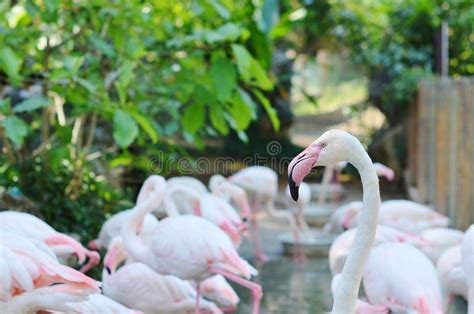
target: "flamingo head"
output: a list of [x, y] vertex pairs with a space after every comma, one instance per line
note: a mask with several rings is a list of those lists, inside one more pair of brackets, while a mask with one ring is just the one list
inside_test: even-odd
[[336, 164], [343, 161], [351, 162], [355, 158], [354, 151], [358, 151], [362, 147], [359, 141], [347, 132], [340, 130], [329, 130], [322, 135], [292, 160], [289, 165], [288, 170], [289, 175], [288, 180], [290, 189], [290, 193], [293, 199], [297, 202], [299, 195], [299, 187], [304, 178], [310, 173], [311, 169], [317, 166], [326, 166]]
[[117, 267], [122, 261], [126, 259], [126, 252], [123, 246], [123, 242], [121, 237], [115, 237], [111, 242], [110, 244], [103, 262], [104, 268], [110, 273], [115, 271]]

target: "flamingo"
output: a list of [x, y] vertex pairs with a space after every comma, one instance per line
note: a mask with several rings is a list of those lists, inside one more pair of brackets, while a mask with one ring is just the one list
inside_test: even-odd
[[369, 301], [374, 304], [386, 305], [390, 310], [395, 312], [438, 313], [443, 313], [441, 290], [436, 270], [431, 262], [425, 255], [412, 245], [400, 243], [384, 243], [372, 249], [368, 262], [365, 269], [363, 281], [366, 295]]
[[65, 304], [66, 309], [66, 313], [71, 314], [81, 314], [85, 313], [90, 314], [118, 313], [123, 314], [143, 314], [143, 312], [130, 309], [115, 301], [101, 294], [95, 293], [97, 294], [91, 294], [87, 300], [69, 302]]
[[35, 313], [41, 311], [55, 311], [68, 312], [67, 302], [80, 302], [88, 299], [90, 291], [86, 290], [81, 287], [70, 286], [66, 284], [57, 284], [52, 286], [47, 286], [39, 288], [14, 296], [8, 301], [0, 301], [0, 312], [12, 314]]
[[278, 192], [278, 176], [272, 169], [260, 166], [250, 166], [239, 171], [227, 179], [230, 182], [236, 184], [245, 189], [249, 195], [253, 197], [253, 203], [251, 207], [251, 212], [250, 216], [253, 232], [253, 243], [255, 244], [257, 261], [267, 261], [268, 257], [262, 251], [257, 219], [257, 209], [262, 208], [268, 212], [270, 216], [277, 218], [282, 218], [288, 221], [294, 235], [297, 229], [297, 224], [295, 219], [291, 213], [284, 211], [274, 209], [274, 201]]
[[[341, 273], [345, 262], [351, 249], [355, 237], [356, 229], [351, 229], [344, 232], [337, 237], [331, 246], [329, 252], [329, 263], [331, 272], [333, 275]], [[419, 236], [408, 234], [386, 226], [379, 225], [377, 228], [373, 246], [374, 247], [383, 243], [392, 242], [406, 243], [422, 245], [426, 242]]]
[[418, 248], [436, 265], [439, 258], [443, 253], [446, 250], [450, 248], [461, 244], [463, 240], [464, 236], [463, 232], [455, 229], [447, 228], [432, 228], [424, 230], [419, 235], [426, 241]]
[[93, 251], [88, 250], [82, 246], [79, 242], [67, 235], [59, 232], [37, 217], [27, 213], [11, 211], [0, 212], [0, 231], [4, 231], [9, 232], [31, 239], [39, 240], [49, 246], [57, 256], [68, 256], [72, 254], [76, 254], [80, 265], [84, 263], [86, 257], [88, 257], [88, 262], [79, 270], [84, 273], [85, 273], [99, 263], [100, 257], [98, 253]]
[[[181, 186], [174, 186], [167, 189], [164, 203], [168, 211], [179, 213], [180, 211], [186, 214], [193, 214], [201, 217], [209, 221], [217, 226], [225, 232], [231, 239], [235, 247], [239, 247], [242, 239], [241, 233], [246, 231], [247, 227], [232, 206], [223, 199], [207, 192], [200, 194], [188, 186], [183, 185]], [[180, 203], [180, 209], [176, 209], [175, 202]]]
[[61, 283], [93, 293], [99, 291], [99, 286], [96, 281], [77, 271], [69, 267], [59, 264], [52, 250], [39, 240], [33, 240], [8, 232], [0, 232], [0, 279], [0, 301], [7, 301], [20, 294], [33, 291], [34, 289], [44, 287], [54, 283]]
[[465, 233], [463, 241], [461, 247], [462, 261], [467, 280], [468, 292], [468, 314], [474, 314], [474, 225], [471, 225]]
[[298, 189], [305, 176], [307, 176], [314, 166], [327, 166], [343, 161], [348, 161], [358, 170], [361, 177], [363, 188], [363, 209], [351, 250], [343, 269], [340, 282], [334, 294], [333, 313], [355, 313], [356, 303], [363, 272], [375, 237], [380, 200], [378, 180], [372, 161], [361, 144], [355, 137], [344, 131], [338, 130], [330, 130], [325, 133], [291, 161], [288, 168], [289, 175], [288, 180], [292, 197], [296, 202], [298, 198]]
[[[129, 220], [132, 212], [128, 209], [117, 213], [110, 217], [102, 226], [97, 239], [90, 241], [88, 245], [89, 248], [97, 251], [103, 248], [107, 248], [113, 238], [120, 235], [121, 229], [124, 223]], [[155, 185], [159, 184], [160, 180], [158, 175], [150, 175], [144, 182], [137, 197], [136, 203], [139, 203], [149, 197], [150, 193], [153, 193]], [[141, 230], [141, 235], [145, 237], [155, 228], [158, 223], [157, 219], [154, 215], [150, 214], [146, 215]]]
[[[450, 221], [449, 218], [422, 204], [407, 200], [391, 200], [381, 203], [380, 210], [379, 219], [378, 223], [384, 225], [392, 227], [406, 232], [419, 233], [426, 229], [439, 227], [444, 228], [448, 226]], [[359, 208], [357, 208], [357, 203], [352, 203], [349, 211], [344, 214], [341, 222], [343, 229], [349, 229], [357, 226], [360, 213], [362, 206], [359, 202]]]
[[334, 233], [336, 234], [341, 233], [348, 228], [343, 227], [343, 222], [346, 216], [353, 217], [359, 213], [362, 206], [362, 202], [358, 201], [354, 201], [343, 205], [338, 208], [333, 212], [328, 221], [323, 228], [323, 231], [327, 233]]
[[220, 175], [213, 175], [210, 179], [209, 184], [209, 188], [211, 192], [215, 195], [222, 197], [228, 202], [233, 201], [237, 206], [240, 210], [240, 214], [244, 222], [245, 222], [250, 214], [250, 207], [246, 191], [242, 188], [237, 185], [230, 182], [227, 179]]
[[[389, 313], [389, 309], [385, 306], [381, 305], [375, 305], [371, 304], [366, 301], [361, 299], [357, 299], [355, 309], [355, 314], [374, 314], [378, 313], [383, 314], [387, 314]], [[334, 296], [340, 281], [341, 274], [339, 273], [335, 275], [334, 275], [332, 279], [331, 286], [331, 291]]]
[[176, 176], [178, 177], [174, 177], [167, 180], [167, 184], [168, 188], [170, 188], [176, 186], [187, 186], [193, 189], [200, 194], [208, 192], [208, 190], [206, 186], [199, 180], [193, 177], [187, 176]]
[[447, 313], [455, 295], [459, 295], [463, 297], [467, 300], [468, 296], [468, 289], [467, 285], [466, 274], [462, 264], [461, 250], [461, 246], [459, 245], [446, 249], [439, 258], [436, 267], [441, 284], [443, 293], [444, 307], [445, 312]]
[[[97, 239], [90, 241], [88, 245], [89, 248], [95, 250], [99, 250], [103, 248], [108, 248], [112, 239], [121, 234], [121, 229], [124, 224], [131, 218], [132, 211], [129, 209], [117, 213], [110, 217], [102, 226]], [[154, 229], [158, 223], [158, 219], [152, 214], [149, 214], [145, 216], [141, 232], [141, 237], [148, 237], [149, 235]]]
[[[145, 298], [148, 296], [125, 293], [126, 289], [136, 290], [127, 283], [135, 281], [139, 283], [143, 281], [155, 281], [156, 283], [163, 282], [163, 285], [153, 284], [149, 285], [157, 287], [157, 291], [148, 289], [149, 294], [158, 295], [162, 295], [163, 298], [160, 303], [164, 309], [176, 307], [176, 299], [181, 301], [190, 297], [191, 301], [182, 302], [188, 304], [193, 310], [195, 305], [196, 290], [193, 286], [191, 291], [189, 282], [184, 281], [174, 276], [161, 275], [156, 273], [144, 264], [149, 270], [142, 272], [143, 266], [126, 266], [127, 271], [122, 271], [122, 267], [116, 272], [117, 267], [122, 261], [126, 260], [127, 265], [134, 264], [139, 264], [130, 259], [125, 251], [121, 237], [116, 237], [112, 241], [104, 258], [104, 266], [107, 272], [103, 272], [104, 290], [109, 291], [110, 296], [122, 303], [123, 300], [132, 306], [138, 304], [146, 304]], [[228, 283], [222, 275], [216, 275], [204, 280], [201, 284], [201, 291], [204, 297], [217, 302], [223, 306], [227, 310], [235, 309], [239, 301], [239, 297]], [[201, 306], [209, 310], [215, 306], [213, 305], [201, 303]], [[148, 312], [147, 308], [138, 306], [138, 308]], [[147, 277], [151, 270], [155, 275]], [[160, 287], [166, 287], [165, 291], [159, 291]], [[115, 293], [118, 288], [124, 293]], [[125, 287], [120, 288], [121, 284], [127, 285]]]
[[220, 274], [230, 280], [250, 289], [253, 296], [253, 314], [258, 313], [262, 294], [260, 285], [245, 279], [257, 274], [256, 270], [238, 255], [229, 237], [219, 228], [201, 217], [189, 215], [174, 216], [163, 219], [154, 230], [152, 241], [148, 243], [137, 234], [145, 216], [163, 200], [166, 183], [163, 178], [161, 183], [157, 188], [160, 193], [154, 193], [145, 201], [134, 207], [132, 217], [122, 229], [122, 236], [127, 254], [137, 261], [146, 265], [158, 273], [172, 275], [185, 280], [193, 280], [197, 281], [196, 312], [200, 309], [200, 282], [216, 274]]

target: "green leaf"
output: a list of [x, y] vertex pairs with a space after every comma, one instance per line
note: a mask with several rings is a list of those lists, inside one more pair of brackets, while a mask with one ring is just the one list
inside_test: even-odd
[[14, 51], [14, 50], [7, 46], [3, 46], [0, 51], [0, 69], [4, 71], [9, 77], [13, 84], [18, 85], [21, 79], [19, 72], [21, 68], [22, 60]]
[[212, 78], [213, 86], [217, 96], [217, 100], [225, 101], [229, 99], [236, 84], [236, 71], [231, 61], [222, 54], [220, 53], [214, 53], [212, 57], [212, 65], [210, 71]]
[[269, 78], [265, 71], [259, 63], [252, 56], [244, 46], [236, 44], [233, 44], [232, 47], [233, 53], [236, 59], [239, 72], [245, 82], [249, 84], [260, 88], [266, 90], [271, 90], [273, 87], [273, 83]]
[[218, 0], [207, 0], [209, 4], [213, 7], [220, 16], [222, 18], [226, 20], [230, 18], [230, 14], [228, 10], [222, 5], [220, 3]]
[[134, 70], [136, 63], [131, 61], [127, 61], [121, 66], [120, 71], [119, 81], [123, 84], [122, 85], [127, 88], [131, 81], [133, 81], [135, 77]]
[[50, 99], [45, 97], [40, 96], [36, 96], [31, 98], [30, 98], [22, 102], [13, 108], [13, 112], [17, 113], [20, 112], [30, 112], [37, 109], [41, 108], [46, 107], [51, 103]]
[[223, 107], [221, 104], [214, 104], [214, 105], [210, 107], [210, 119], [213, 126], [217, 131], [223, 135], [227, 135], [229, 132], [229, 128], [225, 118]]
[[139, 130], [137, 123], [133, 117], [127, 112], [119, 109], [117, 109], [114, 114], [113, 123], [113, 137], [117, 144], [122, 148], [126, 148], [135, 140], [138, 135]]
[[20, 146], [22, 145], [26, 136], [28, 132], [28, 127], [26, 123], [20, 118], [15, 116], [6, 117], [2, 124], [5, 129], [5, 134], [15, 145]]
[[271, 122], [274, 129], [274, 130], [278, 132], [280, 128], [280, 121], [278, 117], [277, 111], [272, 107], [269, 100], [259, 91], [255, 89], [254, 88], [253, 92], [260, 102], [264, 108], [267, 113], [268, 117], [269, 117]]
[[229, 103], [227, 109], [231, 116], [233, 128], [238, 131], [242, 131], [247, 129], [254, 117], [255, 104], [248, 94], [239, 88], [239, 92], [234, 94]]
[[151, 139], [153, 144], [157, 143], [158, 139], [158, 135], [157, 131], [152, 122], [148, 117], [137, 111], [132, 111], [130, 113], [140, 126], [150, 138]]
[[251, 68], [251, 64], [253, 59], [251, 55], [245, 47], [241, 45], [237, 44], [233, 44], [232, 46], [232, 50], [237, 62], [237, 65], [239, 72], [245, 81], [246, 81], [250, 80], [251, 74], [250, 72]]
[[0, 99], [0, 113], [4, 114], [5, 115], [9, 113], [11, 106], [10, 102], [10, 98]]
[[242, 33], [242, 29], [235, 24], [231, 23], [227, 23], [215, 30], [208, 30], [203, 32], [205, 40], [210, 44], [226, 41], [234, 41], [238, 39]]
[[112, 46], [107, 42], [98, 36], [94, 34], [90, 36], [90, 40], [92, 44], [95, 48], [99, 50], [105, 55], [110, 58], [114, 57], [116, 53]]
[[197, 102], [190, 105], [185, 108], [182, 116], [181, 121], [184, 131], [189, 133], [194, 134], [200, 129], [204, 126], [205, 118], [205, 109], [202, 103]]

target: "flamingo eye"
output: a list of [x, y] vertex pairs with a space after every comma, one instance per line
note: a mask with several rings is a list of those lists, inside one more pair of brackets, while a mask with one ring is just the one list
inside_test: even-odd
[[324, 148], [325, 146], [326, 148], [327, 144], [326, 142], [322, 142], [321, 144], [320, 142], [320, 147]]

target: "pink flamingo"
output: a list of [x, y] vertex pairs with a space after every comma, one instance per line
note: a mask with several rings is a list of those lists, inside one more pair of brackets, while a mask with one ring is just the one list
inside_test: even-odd
[[[89, 249], [97, 250], [108, 247], [112, 239], [120, 235], [121, 229], [124, 223], [129, 220], [131, 214], [131, 210], [125, 210], [115, 214], [108, 219], [102, 226], [97, 239], [90, 241], [88, 245]], [[148, 198], [150, 194], [155, 190], [154, 186], [160, 183], [160, 176], [150, 175], [144, 182], [137, 197], [136, 204]], [[154, 229], [158, 223], [158, 221], [154, 215], [150, 214], [145, 217], [141, 231], [142, 236], [147, 237], [150, 231]]]
[[341, 233], [348, 229], [343, 226], [343, 222], [347, 220], [346, 216], [351, 218], [357, 215], [360, 211], [362, 207], [362, 202], [358, 201], [354, 201], [349, 203], [348, 203], [341, 206], [334, 211], [330, 217], [328, 222], [324, 225], [323, 231], [327, 233], [334, 233], [336, 234]]
[[237, 185], [232, 183], [222, 176], [220, 175], [213, 175], [210, 179], [209, 184], [209, 188], [211, 192], [215, 195], [222, 197], [228, 202], [233, 201], [237, 206], [240, 210], [240, 214], [244, 222], [245, 222], [250, 214], [250, 207], [246, 191], [242, 188]]
[[178, 177], [174, 177], [167, 180], [167, 186], [170, 188], [176, 186], [187, 186], [199, 193], [204, 193], [208, 192], [208, 190], [206, 186], [199, 180], [193, 177], [187, 176], [176, 176]]
[[90, 291], [86, 290], [81, 287], [70, 286], [65, 284], [56, 284], [56, 285], [37, 288], [28, 292], [13, 296], [9, 301], [0, 301], [0, 313], [36, 313], [42, 311], [56, 311], [67, 312], [69, 309], [66, 303], [71, 302], [80, 302], [88, 299]]
[[[329, 252], [329, 262], [331, 273], [334, 275], [342, 272], [343, 267], [351, 249], [355, 237], [356, 229], [351, 229], [344, 232], [337, 237], [331, 246]], [[420, 237], [416, 235], [408, 234], [386, 226], [379, 225], [377, 228], [373, 246], [374, 247], [383, 243], [391, 242], [406, 243], [421, 245], [426, 242]]]
[[348, 133], [340, 130], [330, 130], [325, 133], [291, 161], [288, 168], [289, 175], [288, 180], [292, 197], [296, 201], [298, 197], [298, 189], [305, 176], [307, 176], [313, 167], [332, 165], [342, 161], [348, 161], [358, 170], [361, 177], [363, 188], [363, 209], [352, 247], [342, 272], [341, 280], [334, 294], [333, 313], [354, 313], [360, 285], [364, 269], [375, 237], [380, 200], [378, 181], [377, 175], [371, 160], [361, 144], [357, 139]]
[[68, 256], [73, 254], [77, 255], [80, 264], [84, 263], [86, 257], [89, 258], [88, 263], [83, 266], [80, 270], [83, 274], [99, 263], [100, 257], [98, 253], [93, 251], [88, 250], [82, 246], [79, 242], [69, 236], [58, 232], [40, 219], [30, 214], [26, 213], [11, 211], [4, 211], [0, 213], [0, 231], [7, 231], [27, 238], [41, 241], [50, 247], [57, 256]]
[[468, 292], [468, 314], [474, 314], [474, 225], [471, 225], [465, 233], [461, 248], [462, 259], [463, 265], [467, 280]]
[[[200, 194], [187, 186], [184, 185], [180, 186], [174, 186], [167, 189], [164, 203], [167, 211], [188, 214], [193, 214], [201, 217], [211, 222], [223, 230], [230, 238], [236, 248], [240, 245], [242, 238], [242, 233], [246, 231], [247, 227], [232, 206], [223, 199], [207, 192]], [[176, 207], [176, 201], [180, 206], [179, 210]]]
[[466, 274], [462, 264], [461, 250], [461, 246], [459, 245], [446, 249], [439, 258], [436, 266], [438, 274], [442, 287], [443, 292], [444, 308], [445, 312], [447, 313], [455, 295], [459, 295], [463, 297], [467, 300], [468, 298], [468, 291]]
[[69, 302], [65, 304], [66, 309], [66, 313], [71, 314], [81, 314], [85, 313], [90, 314], [118, 313], [123, 314], [143, 314], [143, 312], [130, 309], [115, 301], [101, 294], [91, 294], [87, 300], [73, 302]]
[[[120, 236], [122, 226], [131, 218], [132, 212], [131, 210], [125, 210], [115, 214], [108, 219], [102, 226], [97, 239], [90, 241], [88, 245], [89, 248], [95, 250], [99, 250], [103, 248], [107, 248], [110, 244], [111, 240], [117, 236]], [[152, 214], [149, 214], [145, 216], [143, 224], [141, 231], [141, 237], [147, 237], [152, 232], [158, 223], [158, 219]]]
[[127, 254], [137, 261], [145, 264], [159, 273], [173, 275], [185, 280], [195, 280], [197, 284], [196, 311], [199, 312], [200, 290], [200, 282], [216, 274], [221, 274], [226, 278], [250, 289], [254, 297], [253, 306], [253, 314], [258, 313], [262, 294], [260, 285], [245, 279], [257, 274], [256, 270], [238, 255], [229, 237], [215, 225], [200, 217], [188, 215], [168, 217], [162, 220], [154, 231], [152, 242], [147, 243], [137, 234], [145, 216], [158, 204], [163, 200], [166, 182], [163, 178], [161, 184], [157, 189], [162, 193], [154, 193], [145, 201], [137, 205], [133, 210], [133, 214], [130, 220], [122, 229], [122, 234]]
[[[449, 218], [422, 204], [407, 200], [390, 200], [382, 203], [380, 209], [379, 219], [378, 223], [384, 225], [392, 227], [407, 232], [411, 232], [418, 233], [426, 229], [438, 227], [447, 227], [450, 221]], [[350, 211], [346, 212], [342, 220], [342, 225], [344, 229], [349, 229], [357, 226], [361, 206], [358, 210], [354, 205]]]
[[441, 291], [440, 285], [436, 271], [430, 260], [417, 249], [411, 245], [399, 243], [384, 243], [372, 249], [368, 262], [366, 266], [363, 280], [366, 296], [371, 303], [385, 305], [392, 311], [401, 312], [434, 313], [443, 313]]
[[56, 283], [63, 283], [73, 287], [79, 288], [92, 293], [99, 291], [98, 284], [96, 281], [73, 269], [59, 264], [52, 250], [38, 240], [33, 240], [8, 232], [0, 232], [0, 252], [2, 256], [0, 260], [0, 301], [8, 301], [14, 296]]
[[253, 243], [255, 244], [257, 261], [267, 261], [268, 257], [262, 252], [258, 225], [257, 220], [257, 211], [261, 208], [267, 211], [271, 217], [280, 218], [287, 220], [293, 233], [297, 230], [297, 223], [292, 213], [285, 211], [275, 209], [274, 205], [274, 201], [278, 192], [278, 177], [275, 171], [269, 168], [260, 166], [251, 166], [238, 171], [238, 172], [228, 178], [228, 181], [241, 187], [246, 190], [249, 196], [253, 198], [253, 203], [250, 216], [253, 232]]
[[425, 230], [420, 233], [420, 235], [425, 241], [425, 243], [419, 246], [419, 249], [436, 265], [439, 258], [443, 253], [445, 251], [450, 248], [461, 244], [464, 237], [464, 233], [458, 230], [449, 228], [431, 228]]
[[[117, 266], [128, 256], [123, 247], [123, 243], [121, 237], [115, 237], [111, 243], [104, 259], [104, 269], [102, 277], [103, 283], [103, 291], [105, 295], [131, 308], [136, 308], [148, 312], [191, 311], [195, 309], [196, 295], [196, 289], [188, 282], [180, 279], [174, 276], [158, 274], [149, 267], [142, 263], [130, 262], [128, 260], [126, 265], [116, 270]], [[213, 313], [222, 313], [215, 304], [202, 299], [200, 299], [200, 309]], [[204, 284], [208, 279], [202, 283], [204, 291]]]
[[[389, 313], [389, 309], [385, 306], [381, 305], [375, 305], [371, 304], [366, 301], [361, 299], [357, 299], [355, 309], [355, 314], [387, 314]], [[341, 278], [341, 274], [339, 273], [332, 278], [331, 287], [331, 291], [333, 295], [335, 294]]]

